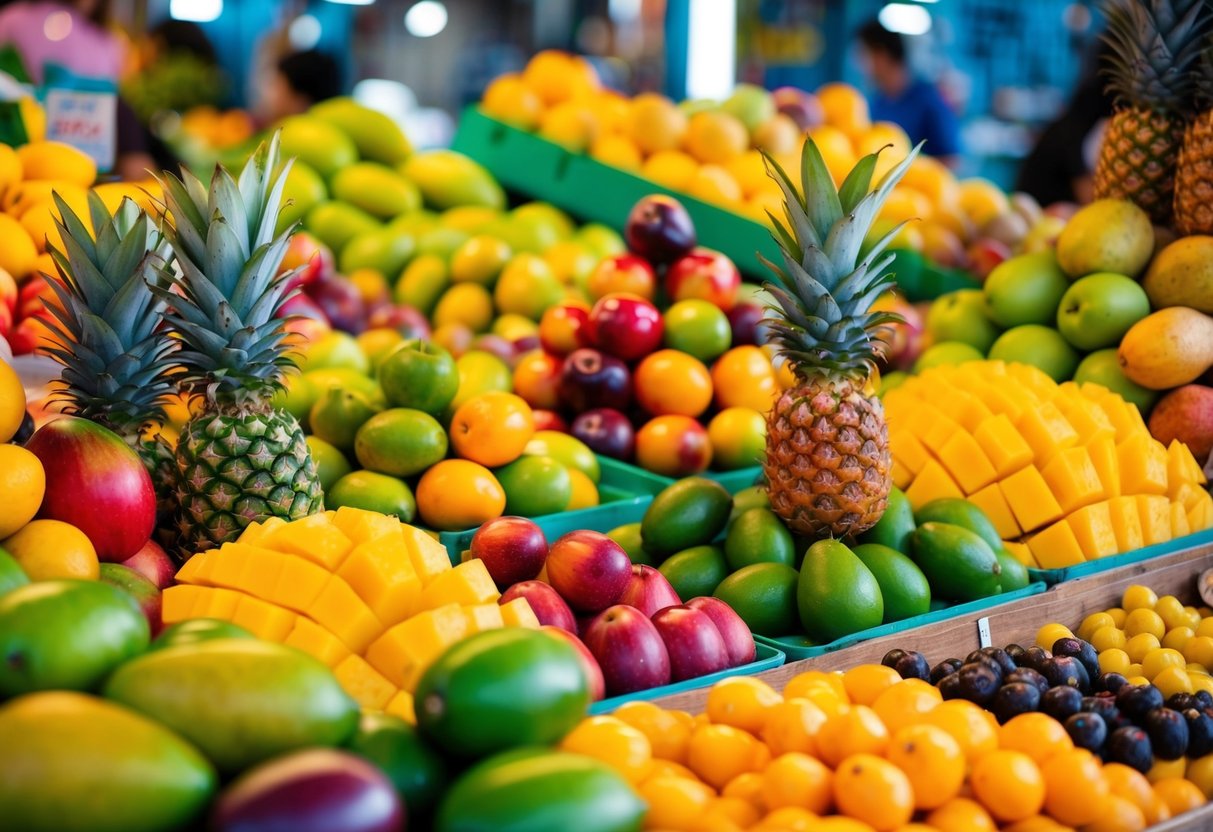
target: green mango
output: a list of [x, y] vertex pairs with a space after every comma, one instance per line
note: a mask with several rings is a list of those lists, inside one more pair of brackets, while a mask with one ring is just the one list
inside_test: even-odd
[[959, 498], [941, 498], [932, 501], [921, 507], [915, 514], [915, 519], [918, 524], [936, 522], [959, 526], [975, 533], [980, 537], [996, 552], [1003, 547], [1003, 541], [992, 523], [977, 505], [967, 500]]
[[31, 583], [20, 565], [12, 555], [0, 547], [0, 596], [20, 587]]
[[856, 546], [853, 551], [874, 575], [880, 587], [884, 605], [884, 622], [889, 623], [929, 612], [931, 599], [931, 589], [927, 578], [913, 560], [895, 549], [879, 544], [869, 543]]
[[1001, 569], [1000, 583], [1002, 592], [1012, 592], [1027, 587], [1031, 582], [1027, 567], [1004, 547], [1000, 547], [995, 554]]
[[396, 165], [405, 161], [412, 152], [411, 144], [399, 125], [385, 114], [367, 107], [346, 96], [339, 96], [315, 104], [308, 110], [308, 115], [326, 122], [340, 129], [353, 142], [361, 158], [389, 165]]
[[723, 529], [728, 521], [733, 502], [731, 495], [718, 483], [702, 477], [690, 477], [674, 483], [656, 495], [642, 519], [641, 531], [645, 548], [660, 558], [687, 548], [712, 542]]
[[1001, 591], [1001, 566], [995, 552], [977, 533], [961, 526], [931, 521], [920, 525], [911, 537], [912, 557], [927, 577], [935, 597], [953, 601], [970, 601], [994, 595]]
[[196, 618], [179, 622], [166, 627], [152, 642], [148, 650], [156, 650], [220, 639], [255, 639], [254, 635], [242, 627], [224, 620], [208, 618]]
[[884, 601], [879, 584], [872, 572], [847, 546], [837, 540], [828, 539], [815, 542], [807, 551], [801, 568], [797, 591], [798, 609], [801, 623], [809, 637], [820, 643], [828, 643], [845, 636], [880, 625], [884, 616]]
[[506, 203], [505, 193], [489, 172], [478, 163], [463, 154], [450, 150], [440, 149], [415, 153], [398, 168], [403, 175], [419, 187], [426, 204], [435, 209], [442, 210], [462, 205], [476, 205], [502, 210]]
[[858, 543], [868, 543], [886, 546], [904, 554], [908, 551], [909, 537], [916, 527], [915, 520], [910, 504], [902, 491], [894, 486], [890, 491], [887, 508], [874, 526], [858, 536]]
[[362, 716], [357, 732], [348, 744], [348, 750], [374, 763], [389, 779], [404, 802], [410, 817], [414, 820], [431, 809], [447, 787], [451, 774], [446, 760], [422, 738], [415, 727], [396, 716], [384, 713], [367, 713]]

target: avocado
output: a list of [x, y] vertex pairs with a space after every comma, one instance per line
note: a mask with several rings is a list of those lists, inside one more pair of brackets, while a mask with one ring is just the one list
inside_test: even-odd
[[956, 498], [941, 498], [932, 501], [921, 507], [914, 517], [918, 524], [933, 522], [945, 523], [965, 528], [981, 537], [995, 553], [1004, 547], [1002, 539], [991, 522], [977, 505], [964, 499]]
[[993, 549], [976, 533], [961, 526], [932, 521], [923, 524], [910, 536], [913, 558], [928, 579], [935, 597], [953, 601], [971, 601], [1001, 592], [1001, 566]]
[[712, 542], [723, 529], [728, 520], [732, 506], [732, 498], [724, 487], [718, 483], [701, 477], [690, 477], [674, 483], [656, 495], [642, 519], [641, 534], [645, 549], [662, 558], [684, 549]]
[[881, 625], [884, 615], [884, 602], [878, 581], [862, 560], [840, 541], [829, 539], [816, 542], [807, 550], [800, 572], [797, 590], [798, 608], [801, 622], [810, 638], [820, 643], [828, 643], [847, 635]]
[[858, 537], [858, 542], [862, 544], [877, 544], [885, 546], [904, 554], [908, 552], [909, 536], [916, 528], [915, 519], [910, 505], [903, 491], [894, 486], [890, 490], [887, 507], [877, 523]]

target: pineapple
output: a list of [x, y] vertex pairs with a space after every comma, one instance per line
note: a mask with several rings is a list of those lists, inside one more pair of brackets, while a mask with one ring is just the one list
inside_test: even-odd
[[900, 225], [861, 255], [861, 247], [880, 208], [922, 147], [916, 148], [869, 192], [877, 155], [864, 157], [837, 190], [813, 140], [804, 143], [800, 192], [777, 162], [767, 156], [768, 171], [783, 191], [786, 223], [770, 215], [784, 259], [782, 267], [766, 261], [781, 283], [767, 286], [777, 303], [767, 321], [780, 357], [789, 363], [798, 384], [780, 394], [767, 418], [767, 447], [764, 465], [772, 507], [796, 533], [808, 536], [857, 534], [874, 525], [886, 508], [891, 484], [891, 459], [882, 403], [864, 390], [875, 369], [874, 360], [883, 343], [877, 336], [898, 316], [872, 309], [873, 302], [894, 283], [887, 270], [894, 256], [884, 251], [900, 229]]
[[150, 284], [157, 282], [168, 252], [153, 223], [130, 199], [126, 198], [112, 216], [97, 193], [90, 192], [88, 225], [56, 194], [54, 198], [60, 216], [55, 220], [64, 249], [47, 244], [60, 278], [49, 281], [63, 308], [49, 307], [57, 322], [49, 324], [59, 344], [46, 349], [63, 367], [61, 383], [53, 395], [71, 413], [99, 423], [123, 437], [139, 454], [150, 472], [158, 501], [158, 528], [164, 529], [172, 520], [176, 475], [173, 447], [156, 430], [164, 420], [163, 402], [176, 392], [173, 340], [159, 326], [166, 304], [152, 292]]
[[1196, 102], [1200, 111], [1186, 127], [1179, 152], [1175, 186], [1174, 209], [1176, 230], [1184, 235], [1213, 234], [1213, 51], [1206, 51], [1202, 57], [1196, 79]]
[[322, 510], [323, 496], [301, 426], [293, 416], [272, 406], [270, 397], [281, 388], [284, 375], [293, 368], [283, 320], [276, 316], [288, 293], [287, 275], [277, 274], [293, 228], [275, 236], [287, 167], [280, 166], [278, 136], [258, 148], [236, 180], [221, 166], [215, 169], [209, 188], [187, 171], [181, 178], [165, 173], [161, 227], [175, 254], [178, 271], [164, 273], [167, 284], [153, 289], [170, 307], [165, 319], [183, 346], [176, 356], [183, 368], [182, 382], [186, 391], [202, 400], [202, 410], [183, 427], [176, 449], [179, 541], [185, 553], [198, 552], [235, 539], [248, 524], [274, 516], [293, 520]]
[[1094, 172], [1095, 197], [1129, 199], [1145, 210], [1156, 224], [1167, 225], [1171, 219], [1177, 157], [1183, 132], [1183, 120], [1190, 106], [1194, 86], [1193, 75], [1208, 22], [1203, 0], [1118, 0], [1109, 7], [1108, 41], [1115, 55], [1108, 68], [1110, 90], [1118, 99], [1117, 109], [1108, 124]]

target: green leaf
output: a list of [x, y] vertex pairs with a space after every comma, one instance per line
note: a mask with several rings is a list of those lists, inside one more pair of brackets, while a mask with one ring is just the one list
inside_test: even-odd
[[869, 154], [863, 157], [848, 174], [841, 187], [838, 194], [842, 212], [849, 215], [858, 203], [869, 191], [871, 187], [871, 179], [874, 174], [878, 159], [878, 153]]
[[830, 231], [842, 217], [842, 210], [838, 193], [835, 188], [832, 177], [815, 142], [810, 136], [804, 141], [801, 157], [801, 170], [802, 190], [807, 214], [815, 229], [818, 243], [826, 238]]

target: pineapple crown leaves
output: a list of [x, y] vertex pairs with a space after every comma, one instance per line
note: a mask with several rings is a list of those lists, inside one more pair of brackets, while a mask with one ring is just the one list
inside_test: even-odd
[[164, 359], [176, 346], [160, 325], [165, 304], [153, 291], [169, 251], [149, 217], [126, 197], [112, 215], [96, 192], [88, 193], [89, 221], [87, 225], [57, 193], [52, 195], [58, 212], [54, 221], [64, 248], [47, 245], [59, 276], [48, 281], [60, 304], [46, 304], [54, 319], [47, 323], [61, 345], [47, 350], [62, 367], [64, 387], [54, 392], [55, 399], [66, 402], [74, 413], [121, 430], [164, 419], [163, 404], [176, 390], [171, 364]]
[[1193, 72], [1205, 47], [1211, 21], [1207, 0], [1107, 0], [1105, 8], [1109, 28], [1104, 36], [1113, 53], [1104, 69], [1109, 79], [1108, 89], [1122, 104], [1164, 112], [1184, 112], [1190, 107], [1196, 84]]
[[765, 288], [777, 302], [768, 308], [773, 314], [765, 320], [783, 357], [790, 362], [798, 377], [820, 374], [860, 381], [872, 372], [877, 351], [885, 348], [878, 335], [901, 317], [887, 311], [869, 311], [877, 298], [894, 285], [894, 277], [887, 270], [896, 257], [886, 250], [905, 223], [898, 224], [860, 257], [863, 241], [887, 198], [921, 150], [921, 143], [871, 188], [879, 152], [863, 156], [837, 189], [814, 140], [807, 138], [802, 151], [799, 189], [779, 163], [764, 153], [768, 174], [777, 182], [784, 196], [784, 219], [768, 212], [782, 256], [782, 266], [761, 258], [779, 279], [779, 285], [768, 282]]
[[160, 226], [175, 253], [179, 271], [165, 274], [169, 285], [156, 291], [171, 307], [165, 318], [183, 343], [178, 358], [185, 369], [184, 382], [189, 389], [221, 404], [265, 403], [294, 363], [286, 354], [288, 336], [278, 312], [288, 298], [290, 274], [277, 274], [295, 227], [274, 234], [290, 162], [280, 165], [280, 138], [276, 133], [268, 144], [261, 144], [236, 179], [223, 166], [217, 166], [208, 185], [186, 170], [180, 178], [169, 173], [158, 179], [164, 191]]

